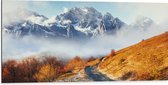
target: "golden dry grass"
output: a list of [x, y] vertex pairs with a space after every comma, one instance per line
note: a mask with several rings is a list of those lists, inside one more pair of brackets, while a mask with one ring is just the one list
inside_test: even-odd
[[129, 47], [123, 49], [116, 52], [116, 53], [114, 56], [108, 55], [101, 61], [98, 67], [99, 71], [111, 78], [117, 80], [153, 80], [168, 79], [168, 32], [165, 32], [165, 33], [140, 42], [139, 43]]
[[97, 59], [90, 61], [86, 63], [86, 66], [93, 66], [99, 63], [100, 61], [100, 59], [98, 57]]
[[78, 74], [75, 73], [66, 73], [62, 75], [57, 78], [57, 80], [62, 80], [67, 78], [72, 77]]

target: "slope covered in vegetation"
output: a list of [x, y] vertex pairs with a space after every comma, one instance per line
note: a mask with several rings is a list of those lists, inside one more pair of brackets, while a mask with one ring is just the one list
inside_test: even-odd
[[156, 36], [146, 40], [143, 40], [137, 44], [134, 45], [123, 49], [116, 52], [115, 53], [113, 52], [105, 57], [100, 63], [98, 67], [98, 70], [102, 73], [106, 75], [112, 79], [117, 80], [155, 80], [168, 79], [168, 32], [166, 32], [160, 35]]

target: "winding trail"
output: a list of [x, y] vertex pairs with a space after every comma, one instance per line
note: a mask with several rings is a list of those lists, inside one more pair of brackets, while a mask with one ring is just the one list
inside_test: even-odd
[[90, 67], [92, 66], [87, 66], [85, 69], [85, 73], [87, 74], [88, 78], [93, 80], [96, 81], [115, 81], [113, 80], [112, 80], [99, 72], [96, 70], [97, 66]]

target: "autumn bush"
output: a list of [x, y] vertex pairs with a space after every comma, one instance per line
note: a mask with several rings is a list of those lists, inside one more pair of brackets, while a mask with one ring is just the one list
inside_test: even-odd
[[56, 78], [64, 73], [65, 73], [64, 66], [62, 62], [56, 59], [58, 58], [55, 57], [45, 57], [41, 62], [41, 64], [38, 71], [37, 72], [34, 76], [34, 78], [38, 81], [44, 82], [47, 81], [54, 81]]
[[86, 62], [78, 56], [75, 57], [71, 60], [69, 61], [65, 67], [66, 71], [71, 71], [75, 69], [76, 68], [84, 68], [86, 64]]
[[52, 66], [48, 64], [45, 65], [41, 66], [39, 70], [34, 76], [35, 79], [37, 79], [37, 81], [55, 81], [53, 80], [57, 77], [54, 75], [58, 75], [56, 73], [58, 72], [56, 71], [57, 69]]
[[42, 60], [34, 58], [35, 57], [31, 57], [21, 60], [22, 61], [10, 60], [6, 61], [2, 63], [2, 82], [4, 83], [9, 82], [7, 83], [12, 82], [37, 82], [50, 81], [54, 81], [55, 77], [56, 78], [65, 72], [64, 67], [64, 65], [62, 61], [57, 60], [57, 58], [55, 57], [48, 56], [50, 57], [44, 57]]

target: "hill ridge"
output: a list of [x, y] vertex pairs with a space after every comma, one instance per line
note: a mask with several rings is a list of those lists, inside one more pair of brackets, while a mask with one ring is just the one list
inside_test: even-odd
[[116, 52], [114, 56], [110, 55], [110, 54], [105, 57], [100, 63], [98, 67], [99, 71], [112, 79], [117, 80], [149, 80], [168, 79], [168, 32], [166, 32], [160, 35], [156, 36], [155, 36], [146, 40], [142, 40], [142, 41], [136, 44], [126, 48], [120, 50]]

